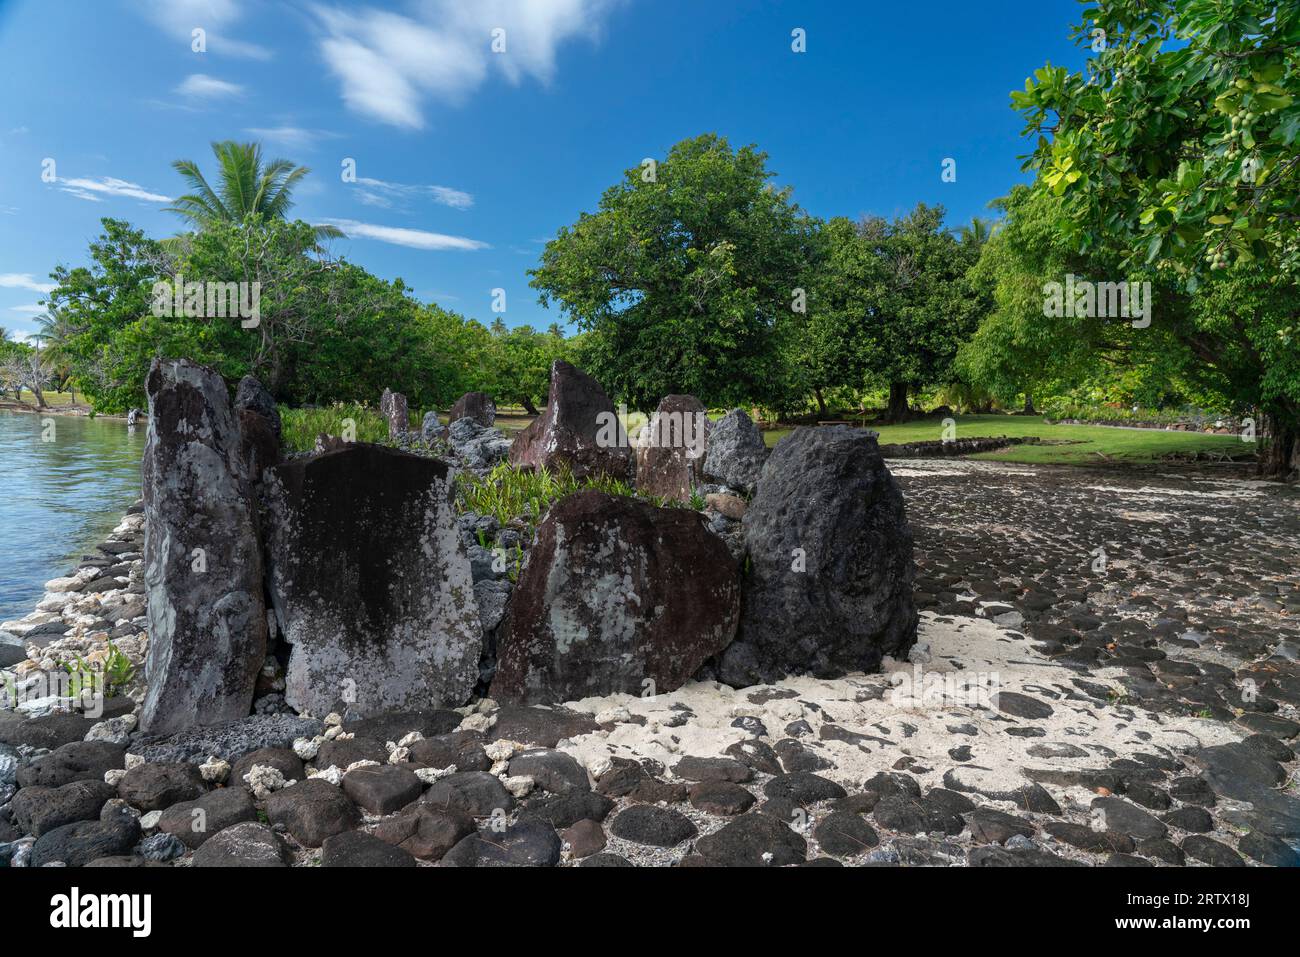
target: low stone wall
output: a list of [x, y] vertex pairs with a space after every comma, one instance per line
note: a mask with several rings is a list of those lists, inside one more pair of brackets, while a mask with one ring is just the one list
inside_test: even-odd
[[885, 444], [880, 446], [880, 454], [886, 458], [932, 458], [969, 455], [997, 450], [1018, 444], [1037, 444], [1040, 440], [1036, 437], [1002, 437], [937, 440], [897, 444]]

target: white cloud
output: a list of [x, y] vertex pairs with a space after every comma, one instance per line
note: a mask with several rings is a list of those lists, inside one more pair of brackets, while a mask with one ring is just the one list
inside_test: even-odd
[[272, 57], [271, 51], [262, 46], [233, 38], [228, 29], [241, 19], [244, 11], [239, 0], [138, 0], [142, 12], [186, 49], [191, 49], [193, 30], [199, 27], [205, 31], [207, 52], [249, 59], [267, 60]]
[[32, 304], [28, 305], [21, 305], [9, 307], [9, 311], [23, 314], [36, 315], [44, 314], [47, 310], [45, 306], [38, 304]]
[[457, 209], [468, 209], [474, 204], [474, 197], [469, 193], [446, 186], [436, 185], [415, 185], [390, 182], [372, 178], [360, 177], [356, 180], [362, 202], [383, 208], [392, 208], [395, 199], [429, 198], [435, 203]]
[[417, 249], [471, 251], [489, 248], [488, 244], [474, 239], [408, 228], [392, 227], [343, 219], [326, 219], [324, 223], [337, 226], [350, 238], [364, 238]]
[[338, 138], [339, 134], [323, 130], [315, 130], [289, 126], [282, 126], [270, 128], [248, 128], [244, 131], [262, 140], [276, 144], [288, 149], [299, 150], [310, 150], [321, 140]]
[[0, 273], [0, 288], [17, 288], [42, 293], [49, 293], [57, 287], [51, 283], [40, 282], [31, 273]]
[[[313, 8], [325, 32], [319, 44], [322, 56], [341, 84], [343, 100], [350, 109], [384, 123], [410, 129], [423, 128], [422, 103], [426, 97], [457, 103], [482, 84], [495, 67], [514, 85], [528, 77], [545, 84], [554, 77], [557, 47], [575, 37], [597, 38], [602, 17], [618, 0], [425, 0], [409, 16], [375, 9], [345, 10], [318, 6]], [[505, 52], [493, 53], [493, 29], [505, 29]]]
[[171, 202], [171, 197], [151, 192], [138, 184], [111, 177], [102, 177], [97, 179], [83, 178], [58, 178], [57, 183], [59, 189], [83, 200], [101, 202], [104, 195], [131, 198], [151, 202]]
[[205, 74], [198, 73], [188, 76], [174, 91], [184, 96], [208, 99], [237, 96], [243, 93], [244, 89], [241, 85], [218, 79]]

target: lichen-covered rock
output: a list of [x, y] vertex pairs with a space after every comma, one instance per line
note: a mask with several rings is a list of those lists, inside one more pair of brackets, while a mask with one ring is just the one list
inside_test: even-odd
[[234, 407], [239, 418], [243, 456], [248, 472], [248, 477], [254, 482], [259, 481], [264, 469], [279, 463], [281, 459], [282, 425], [277, 406], [269, 391], [254, 376], [244, 376], [238, 386]]
[[696, 397], [688, 395], [669, 395], [662, 400], [643, 432], [643, 440], [636, 450], [636, 483], [639, 490], [646, 494], [677, 501], [687, 501], [702, 482], [710, 423], [703, 405]]
[[293, 646], [286, 674], [286, 702], [299, 711], [324, 715], [340, 700], [358, 714], [462, 705], [477, 681], [482, 635], [469, 564], [452, 515], [449, 467], [444, 462], [356, 442], [338, 451], [295, 459], [266, 471], [263, 498], [269, 589], [279, 631]]
[[512, 446], [511, 440], [494, 427], [485, 427], [474, 418], [464, 417], [451, 423], [447, 429], [446, 438], [455, 456], [465, 468], [481, 473], [489, 470], [509, 456]]
[[708, 479], [748, 493], [754, 492], [769, 453], [760, 431], [747, 413], [740, 409], [733, 409], [713, 425], [710, 431], [702, 472]]
[[739, 636], [720, 658], [720, 678], [735, 687], [771, 681], [790, 673], [807, 673], [826, 678], [878, 668], [884, 655], [901, 656], [916, 640], [917, 615], [911, 589], [915, 573], [912, 535], [905, 516], [903, 497], [879, 454], [873, 434], [838, 426], [798, 429], [774, 448], [742, 523], [751, 566], [744, 580], [744, 610]]
[[404, 394], [385, 389], [380, 399], [380, 412], [387, 422], [390, 438], [397, 438], [410, 430], [409, 415], [407, 400]]
[[461, 396], [453, 405], [448, 415], [448, 424], [463, 418], [471, 418], [484, 427], [491, 427], [495, 424], [496, 408], [493, 398], [484, 392], [468, 392]]
[[162, 734], [243, 717], [249, 714], [258, 671], [266, 653], [267, 630], [262, 581], [262, 565], [253, 499], [243, 457], [242, 436], [224, 381], [216, 372], [186, 360], [154, 360], [146, 381], [150, 418], [142, 469], [145, 523], [144, 552], [149, 642], [146, 670], [147, 690], [139, 725], [145, 733]]
[[724, 544], [705, 529], [699, 514], [683, 509], [660, 509], [638, 500], [585, 490], [556, 502], [541, 525], [512, 598], [499, 649], [498, 670], [491, 686], [494, 698], [528, 704], [558, 702], [619, 692], [642, 695], [649, 680], [658, 694], [677, 689], [709, 658], [725, 648], [736, 632], [740, 598], [737, 569]]
[[627, 477], [632, 462], [630, 445], [610, 399], [598, 381], [564, 360], [556, 360], [552, 366], [547, 406], [545, 412], [515, 437], [508, 460], [518, 466], [557, 468], [564, 464], [579, 478], [602, 473], [620, 479]]

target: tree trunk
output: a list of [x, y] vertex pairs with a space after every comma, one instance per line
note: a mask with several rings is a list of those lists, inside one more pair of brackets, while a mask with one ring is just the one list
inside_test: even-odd
[[1270, 414], [1266, 418], [1269, 442], [1260, 452], [1258, 470], [1262, 478], [1276, 480], [1288, 480], [1300, 476], [1300, 425], [1294, 419], [1284, 415]]
[[1024, 414], [1032, 416], [1037, 414], [1033, 402], [1032, 395], [1026, 391], [1023, 412]]
[[529, 414], [535, 416], [540, 414], [531, 399], [525, 396], [522, 400], [522, 405]]
[[886, 417], [891, 421], [901, 421], [906, 418], [909, 410], [908, 401], [908, 383], [896, 382], [890, 382], [889, 395]]
[[825, 401], [822, 392], [820, 388], [814, 388], [814, 394], [818, 407], [818, 416], [825, 416], [827, 410]]
[[36, 400], [38, 408], [43, 409], [47, 409], [48, 405], [45, 399], [44, 399], [42, 390], [38, 387], [31, 390]]

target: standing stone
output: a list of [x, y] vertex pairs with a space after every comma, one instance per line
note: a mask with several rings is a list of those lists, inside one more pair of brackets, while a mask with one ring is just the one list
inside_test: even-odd
[[246, 376], [241, 379], [236, 393], [235, 408], [239, 418], [242, 441], [243, 458], [248, 470], [248, 477], [255, 482], [260, 481], [264, 469], [278, 464], [281, 458], [282, 424], [275, 400], [260, 382], [252, 376]]
[[250, 711], [257, 676], [266, 656], [267, 629], [262, 582], [262, 561], [256, 526], [254, 504], [242, 457], [242, 438], [223, 379], [214, 371], [186, 360], [154, 360], [146, 381], [149, 412], [148, 437], [142, 465], [145, 520], [144, 569], [150, 642], [146, 666], [147, 693], [140, 719], [141, 731], [157, 735], [242, 718]]
[[597, 381], [576, 367], [560, 359], [552, 364], [548, 401], [545, 411], [514, 439], [509, 456], [511, 465], [556, 468], [566, 463], [578, 479], [601, 473], [620, 479], [627, 477], [631, 463], [630, 445], [610, 399]]
[[754, 491], [769, 453], [760, 431], [750, 417], [742, 409], [734, 409], [712, 426], [702, 472], [707, 479], [750, 493]]
[[468, 392], [461, 396], [451, 408], [448, 419], [448, 424], [463, 418], [471, 418], [484, 427], [491, 427], [495, 425], [496, 409], [493, 399], [486, 392]]
[[638, 489], [646, 494], [677, 501], [688, 501], [697, 486], [703, 483], [703, 471], [710, 425], [704, 405], [691, 395], [669, 395], [662, 400], [643, 433], [644, 439], [636, 451], [636, 481]]
[[394, 439], [409, 431], [409, 412], [406, 398], [404, 394], [385, 389], [381, 397], [380, 408], [381, 415], [387, 420], [390, 439]]
[[874, 435], [846, 426], [800, 428], [776, 446], [763, 469], [756, 494], [744, 516], [743, 529], [751, 565], [744, 583], [744, 611], [739, 637], [720, 658], [720, 678], [736, 687], [774, 680], [789, 673], [807, 673], [826, 678], [878, 668], [884, 655], [901, 656], [916, 640], [917, 613], [911, 592], [915, 572], [912, 535], [906, 520], [903, 497], [880, 456]]
[[500, 643], [498, 669], [491, 687], [493, 698], [522, 704], [549, 703], [620, 692], [641, 695], [652, 680], [654, 693], [672, 692], [686, 682], [707, 659], [724, 649], [736, 633], [740, 596], [736, 565], [722, 542], [706, 530], [700, 515], [686, 509], [658, 508], [636, 499], [583, 490], [556, 502], [542, 522], [513, 596]]
[[262, 495], [270, 597], [280, 632], [293, 645], [286, 676], [286, 702], [299, 711], [326, 715], [340, 701], [362, 714], [462, 705], [476, 682], [482, 637], [468, 559], [456, 529], [451, 502], [450, 469], [444, 462], [364, 443], [353, 443], [342, 449], [289, 461], [267, 471]]
[[438, 440], [447, 439], [448, 429], [442, 424], [436, 411], [432, 409], [423, 416], [421, 428], [421, 434], [425, 442], [431, 444]]

